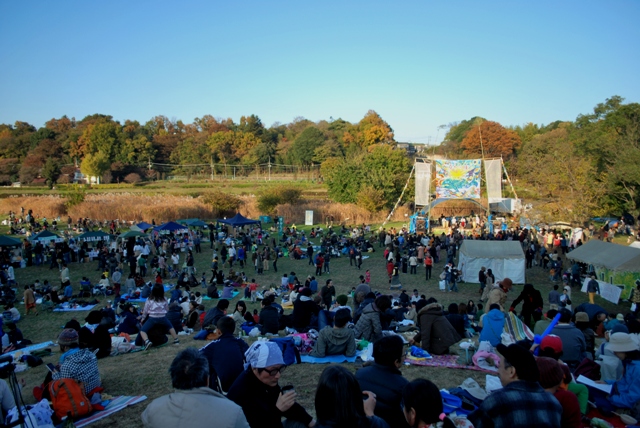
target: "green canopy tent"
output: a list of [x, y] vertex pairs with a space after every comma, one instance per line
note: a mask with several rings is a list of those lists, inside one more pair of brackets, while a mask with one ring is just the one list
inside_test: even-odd
[[50, 242], [48, 241], [62, 242], [65, 240], [64, 239], [58, 235], [46, 230], [43, 231], [31, 237], [30, 239], [31, 241]]
[[139, 231], [134, 230], [130, 230], [118, 236], [118, 239], [127, 239], [131, 237], [146, 236], [145, 234]]
[[20, 246], [23, 244], [20, 240], [2, 235], [0, 235], [0, 247], [11, 247]]
[[77, 237], [78, 240], [85, 241], [108, 241], [111, 239], [111, 235], [105, 232], [101, 231], [90, 231], [82, 234]]

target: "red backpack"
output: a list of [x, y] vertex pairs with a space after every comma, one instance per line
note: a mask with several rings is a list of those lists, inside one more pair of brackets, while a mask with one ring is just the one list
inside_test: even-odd
[[52, 402], [52, 406], [56, 416], [61, 419], [68, 416], [74, 419], [81, 416], [89, 414], [92, 410], [91, 404], [84, 391], [84, 387], [74, 380], [69, 378], [64, 378], [53, 381], [49, 384], [49, 390]]

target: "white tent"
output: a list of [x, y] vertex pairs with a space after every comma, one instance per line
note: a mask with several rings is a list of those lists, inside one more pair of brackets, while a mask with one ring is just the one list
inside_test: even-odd
[[462, 272], [464, 281], [470, 283], [479, 283], [478, 274], [482, 266], [492, 270], [496, 280], [496, 282], [507, 277], [517, 284], [525, 284], [525, 256], [520, 243], [517, 241], [494, 241], [472, 240], [464, 240], [460, 248], [459, 253], [458, 269]]
[[629, 246], [629, 247], [636, 248], [640, 248], [640, 241], [636, 241], [632, 242]]

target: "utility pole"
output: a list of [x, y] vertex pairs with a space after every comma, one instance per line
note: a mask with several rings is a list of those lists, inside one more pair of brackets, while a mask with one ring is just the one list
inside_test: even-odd
[[270, 157], [269, 155], [268, 172], [268, 181], [271, 181], [271, 166], [272, 168]]

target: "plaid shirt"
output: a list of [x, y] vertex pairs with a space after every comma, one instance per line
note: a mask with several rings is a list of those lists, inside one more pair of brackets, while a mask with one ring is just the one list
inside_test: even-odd
[[65, 378], [70, 378], [83, 383], [85, 389], [85, 393], [88, 393], [101, 385], [101, 381], [97, 363], [97, 359], [93, 352], [87, 349], [78, 349], [77, 351], [64, 354], [64, 360], [60, 366], [60, 370], [51, 374], [54, 380]]
[[475, 428], [526, 428], [530, 427], [543, 428], [561, 428], [562, 407], [552, 394], [548, 393], [537, 383], [522, 381], [514, 381], [500, 390], [494, 392], [485, 399], [481, 406], [468, 417]]

